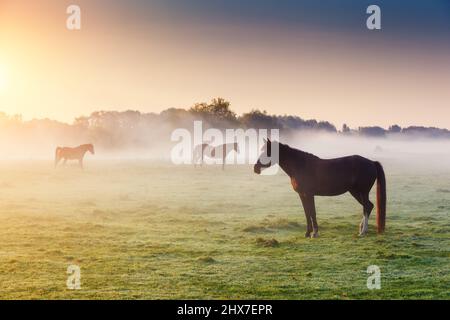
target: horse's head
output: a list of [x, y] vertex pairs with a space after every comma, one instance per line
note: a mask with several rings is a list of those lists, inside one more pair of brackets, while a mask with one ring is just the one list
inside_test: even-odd
[[93, 144], [87, 144], [86, 147], [88, 151], [92, 154], [96, 154], [95, 153]]
[[240, 152], [239, 149], [239, 147], [238, 142], [234, 142], [233, 146], [234, 150], [238, 153]]
[[254, 172], [258, 174], [262, 173], [261, 172], [261, 169], [266, 168], [268, 168], [277, 163], [276, 158], [275, 160], [272, 156], [273, 154], [272, 150], [273, 144], [276, 144], [277, 142], [272, 143], [269, 138], [268, 140], [265, 140], [265, 144], [261, 150], [262, 152], [254, 166]]

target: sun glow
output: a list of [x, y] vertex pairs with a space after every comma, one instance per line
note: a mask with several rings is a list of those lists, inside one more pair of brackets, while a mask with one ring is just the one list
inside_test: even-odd
[[7, 88], [8, 83], [7, 70], [5, 66], [1, 64], [0, 65], [0, 94], [5, 92]]

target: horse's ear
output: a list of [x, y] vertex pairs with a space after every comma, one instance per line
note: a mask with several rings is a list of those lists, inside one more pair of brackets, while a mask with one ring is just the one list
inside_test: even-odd
[[269, 156], [271, 156], [271, 143], [270, 139], [267, 139], [267, 156], [271, 157]]

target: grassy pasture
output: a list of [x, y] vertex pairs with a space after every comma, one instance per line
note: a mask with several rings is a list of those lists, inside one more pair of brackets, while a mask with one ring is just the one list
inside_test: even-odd
[[[407, 170], [393, 164], [386, 164], [389, 197], [386, 235], [375, 235], [375, 218], [371, 217], [369, 235], [360, 239], [357, 234], [362, 209], [350, 195], [316, 199], [321, 237], [317, 239], [304, 239], [305, 219], [298, 197], [291, 189], [288, 178], [283, 174], [275, 176], [256, 176], [248, 166], [229, 167], [224, 173], [217, 167], [206, 167], [201, 169], [142, 161], [88, 161], [84, 172], [73, 166], [53, 169], [51, 161], [27, 161], [0, 163], [0, 299], [39, 299], [136, 299], [207, 298], [258, 299], [263, 298], [286, 299], [450, 299], [450, 172], [436, 170], [428, 172]], [[81, 267], [81, 290], [70, 290], [66, 288], [67, 268], [71, 263]], [[368, 265], [378, 265], [382, 273], [381, 290], [368, 290], [366, 286]]]

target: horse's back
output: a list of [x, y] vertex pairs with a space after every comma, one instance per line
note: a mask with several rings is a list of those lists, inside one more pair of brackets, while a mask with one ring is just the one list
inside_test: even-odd
[[363, 157], [359, 155], [352, 155], [343, 157], [327, 159], [317, 159], [323, 166], [329, 167], [332, 169], [340, 169], [340, 168], [344, 169], [362, 167], [374, 167], [374, 162], [367, 158]]
[[376, 169], [374, 161], [358, 155], [348, 156], [339, 158], [327, 159], [319, 159], [319, 166], [325, 171], [337, 172], [341, 174], [350, 174], [350, 173], [354, 175], [358, 173], [371, 173], [376, 175]]
[[358, 155], [353, 155], [339, 158], [327, 159], [317, 159], [315, 165], [315, 180], [317, 183], [316, 187], [319, 195], [336, 195], [344, 193], [353, 189], [368, 188], [372, 186], [376, 178], [376, 168], [373, 161]]
[[62, 147], [58, 147], [57, 149], [60, 156], [60, 157], [68, 159], [76, 159], [80, 158], [82, 152], [78, 148]]

